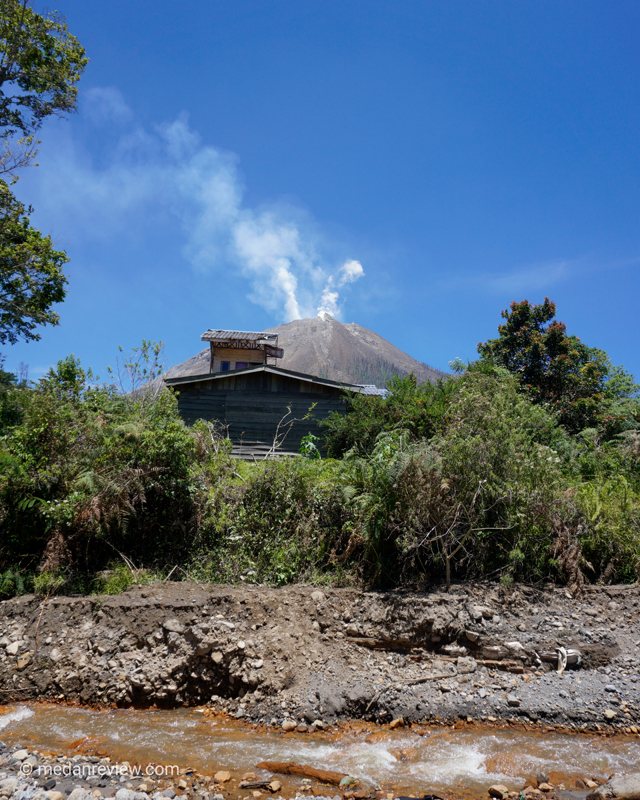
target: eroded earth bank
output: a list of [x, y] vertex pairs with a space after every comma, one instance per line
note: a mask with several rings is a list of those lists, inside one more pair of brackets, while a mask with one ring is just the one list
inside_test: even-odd
[[[303, 730], [343, 719], [360, 718], [384, 723], [403, 717], [406, 722], [517, 720], [528, 724], [637, 733], [640, 716], [640, 612], [638, 587], [596, 587], [574, 600], [564, 588], [512, 587], [506, 590], [490, 585], [461, 585], [446, 593], [368, 593], [345, 589], [238, 587], [170, 583], [133, 588], [118, 596], [37, 598], [28, 596], [0, 603], [0, 685], [4, 702], [45, 698], [101, 705], [170, 707], [208, 704], [241, 719]], [[566, 657], [568, 665], [560, 675], [558, 669]]]

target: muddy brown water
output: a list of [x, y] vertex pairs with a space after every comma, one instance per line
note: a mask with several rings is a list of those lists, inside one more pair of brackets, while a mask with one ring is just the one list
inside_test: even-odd
[[640, 767], [640, 739], [629, 736], [604, 737], [476, 727], [458, 729], [431, 727], [391, 730], [364, 723], [343, 726], [338, 732], [294, 733], [284, 734], [276, 729], [257, 729], [232, 719], [208, 717], [193, 709], [163, 710], [99, 710], [48, 704], [20, 704], [0, 709], [0, 739], [10, 745], [21, 745], [54, 753], [93, 753], [138, 764], [174, 764], [208, 775], [220, 769], [229, 769], [237, 780], [243, 772], [254, 771], [261, 777], [268, 775], [255, 769], [260, 761], [293, 761], [322, 769], [344, 772], [359, 778], [365, 787], [380, 786], [400, 794], [421, 795], [433, 789], [486, 798], [489, 785], [501, 781], [513, 789], [521, 789], [527, 779], [543, 771], [572, 790], [578, 777], [607, 778], [610, 774], [637, 771]]

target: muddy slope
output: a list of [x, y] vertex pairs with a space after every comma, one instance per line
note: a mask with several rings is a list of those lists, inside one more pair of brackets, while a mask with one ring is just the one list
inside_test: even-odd
[[[403, 716], [408, 720], [513, 718], [536, 723], [635, 730], [640, 721], [640, 607], [637, 587], [590, 588], [582, 599], [572, 599], [564, 589], [541, 590], [519, 586], [502, 593], [495, 587], [472, 585], [427, 594], [370, 593], [299, 586], [277, 589], [171, 583], [131, 589], [120, 596], [40, 599], [29, 596], [0, 603], [0, 702], [45, 697], [100, 704], [169, 706], [208, 703], [250, 720], [289, 725], [358, 717], [381, 721]], [[556, 673], [559, 648], [579, 654], [580, 663]]]

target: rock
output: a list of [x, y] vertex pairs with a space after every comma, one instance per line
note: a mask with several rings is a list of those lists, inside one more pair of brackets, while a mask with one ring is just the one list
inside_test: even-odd
[[536, 781], [538, 785], [538, 786], [543, 783], [548, 783], [549, 781], [549, 776], [545, 773], [540, 772], [536, 776]]
[[176, 794], [174, 790], [170, 787], [162, 791], [162, 796], [171, 800], [176, 797]]
[[598, 785], [595, 781], [588, 779], [584, 781], [586, 788], [591, 789], [595, 789], [599, 786]]
[[292, 731], [297, 728], [297, 723], [293, 720], [287, 719], [282, 722], [281, 728], [286, 732]]
[[399, 717], [391, 721], [390, 726], [391, 730], [392, 729], [400, 728], [405, 726], [405, 723], [403, 717]]
[[507, 695], [507, 702], [510, 707], [519, 707], [520, 705], [520, 701], [517, 697], [517, 696], [511, 693]]
[[31, 657], [29, 653], [19, 656], [16, 663], [16, 669], [21, 670], [25, 669], [31, 661]]
[[325, 597], [324, 593], [323, 592], [319, 590], [315, 590], [315, 591], [311, 593], [311, 599], [316, 605], [324, 601]]
[[188, 783], [187, 785], [187, 781], [181, 778], [178, 782], [178, 787], [183, 790], [187, 789]]
[[465, 635], [468, 640], [472, 642], [476, 642], [479, 638], [479, 634], [475, 631], [465, 630]]
[[22, 645], [22, 641], [13, 642], [6, 647], [6, 653], [9, 655], [16, 655]]
[[219, 771], [214, 774], [214, 780], [218, 783], [225, 783], [231, 780], [231, 775], [229, 771], [222, 770], [224, 771]]
[[211, 655], [211, 659], [214, 663], [218, 665], [221, 664], [224, 658], [223, 653], [219, 651], [214, 651]]
[[64, 800], [65, 796], [62, 792], [53, 790], [45, 792], [45, 796], [50, 800]]
[[224, 795], [220, 794], [214, 794], [212, 800], [225, 800]]
[[610, 684], [605, 686], [605, 691], [607, 692], [616, 693], [617, 691], [617, 689], [615, 685]]
[[185, 630], [185, 626], [181, 622], [175, 618], [168, 618], [163, 622], [163, 627], [166, 631], [173, 632], [178, 634], [182, 634]]
[[268, 789], [269, 788], [271, 792], [275, 793], [281, 790], [282, 785], [280, 781], [276, 780], [272, 780], [268, 785]]
[[553, 786], [547, 782], [543, 782], [538, 785], [539, 790], [540, 790], [544, 792], [548, 792], [553, 791]]
[[91, 793], [80, 787], [76, 787], [68, 796], [67, 800], [92, 800], [93, 796]]
[[22, 749], [13, 753], [12, 756], [15, 760], [23, 761], [28, 758], [29, 754], [28, 750], [24, 749]]
[[61, 660], [63, 656], [60, 650], [56, 648], [53, 648], [49, 654], [49, 658], [55, 663], [56, 663]]
[[599, 787], [587, 795], [587, 800], [602, 800], [605, 798], [615, 798], [615, 800], [640, 800], [640, 771], [626, 775], [611, 778], [608, 782]]
[[459, 656], [457, 659], [457, 670], [459, 674], [470, 674], [475, 672], [477, 668], [477, 663], [472, 657], [468, 656]]
[[502, 784], [497, 784], [492, 786], [488, 788], [489, 795], [492, 797], [497, 798], [497, 800], [504, 800], [508, 797], [509, 793], [509, 788]]
[[603, 714], [604, 718], [608, 720], [612, 720], [616, 717], [617, 713], [615, 710], [610, 709], [606, 709]]
[[587, 788], [587, 787], [586, 783], [582, 780], [583, 779], [577, 778], [575, 782], [575, 786], [577, 790], [583, 790]]

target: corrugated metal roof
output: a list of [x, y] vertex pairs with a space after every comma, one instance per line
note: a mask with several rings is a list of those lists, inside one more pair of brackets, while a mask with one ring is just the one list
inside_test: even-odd
[[379, 388], [374, 385], [360, 385], [361, 393], [365, 395], [387, 397], [389, 393], [388, 389], [383, 388]]
[[250, 332], [223, 330], [213, 330], [209, 329], [200, 337], [204, 341], [256, 341], [262, 339], [270, 340], [278, 340], [278, 334], [263, 332]]

